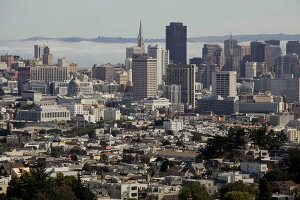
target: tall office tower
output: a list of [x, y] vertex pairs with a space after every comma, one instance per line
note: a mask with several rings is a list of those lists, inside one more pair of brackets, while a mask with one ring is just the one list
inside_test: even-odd
[[237, 40], [232, 39], [232, 35], [231, 34], [230, 38], [224, 41], [224, 55], [227, 56], [231, 56], [233, 53], [233, 49], [236, 45], [237, 47]]
[[166, 72], [166, 68], [169, 63], [168, 56], [168, 51], [162, 48], [161, 46], [157, 45], [149, 45], [148, 48], [148, 53], [149, 57], [156, 58], [157, 62], [157, 72], [156, 70], [157, 76], [157, 84], [160, 85], [163, 83], [163, 77], [165, 76]]
[[237, 71], [237, 76], [240, 77], [244, 77], [245, 75], [245, 63], [250, 62], [251, 58], [250, 53], [251, 55], [251, 49], [249, 45], [239, 45], [241, 49], [241, 56], [240, 65]]
[[257, 63], [255, 62], [247, 62], [245, 66], [245, 78], [251, 78], [251, 79], [255, 77], [256, 77], [256, 75]]
[[47, 46], [44, 47], [43, 60], [43, 64], [46, 65], [53, 65], [53, 56], [50, 52], [50, 48]]
[[200, 57], [194, 57], [189, 60], [189, 64], [194, 64], [198, 67], [202, 64], [204, 64], [204, 62], [202, 58]]
[[115, 67], [108, 64], [102, 66], [98, 66], [94, 65], [92, 68], [92, 78], [94, 78], [107, 82], [114, 82], [114, 80], [116, 72]]
[[253, 41], [250, 43], [251, 51], [251, 61], [254, 62], [265, 62], [265, 48], [266, 44], [265, 42]]
[[212, 94], [215, 95], [219, 95], [224, 97], [231, 96], [235, 96], [237, 95], [236, 84], [236, 72], [234, 71], [216, 71], [218, 72], [213, 72], [212, 79]]
[[52, 65], [53, 66], [42, 65], [44, 66], [38, 66], [30, 67], [30, 80], [33, 81], [51, 82], [56, 81], [62, 81], [70, 79], [70, 77], [69, 68], [66, 66], [64, 67]]
[[[232, 39], [232, 35], [230, 35], [230, 38], [224, 41], [224, 59], [225, 61], [224, 66], [224, 70], [230, 71], [231, 70], [236, 70], [233, 66], [233, 60], [237, 58], [235, 57], [234, 59], [234, 53], [236, 54], [239, 52], [236, 52], [237, 48], [236, 50], [237, 45], [237, 41]], [[234, 51], [235, 49], [235, 52]]]
[[108, 65], [103, 65], [105, 66], [100, 66], [98, 69], [97, 78], [98, 78], [103, 81], [108, 82], [114, 82], [115, 74], [116, 71], [114, 66]]
[[37, 59], [42, 60], [43, 58], [44, 51], [45, 45], [40, 46], [42, 45], [34, 45], [34, 58]]
[[173, 22], [171, 22], [169, 26], [166, 26], [166, 49], [169, 50], [170, 57], [171, 63], [176, 64], [186, 64], [187, 60], [187, 27], [182, 25], [184, 24], [183, 23]]
[[24, 84], [28, 81], [30, 80], [30, 68], [32, 67], [21, 67], [23, 68], [18, 68], [17, 80], [18, 82], [18, 93], [21, 94], [24, 90]]
[[149, 57], [146, 53], [142, 55], [135, 55], [133, 56], [132, 65], [132, 80], [133, 84], [132, 91], [133, 98], [136, 102], [142, 99], [152, 97], [156, 97], [157, 93], [156, 67], [157, 67], [156, 63], [156, 59], [154, 58]]
[[286, 51], [287, 55], [289, 53], [294, 53], [298, 54], [299, 57], [300, 55], [300, 45], [299, 41], [288, 41], [286, 45]]
[[137, 47], [140, 47], [142, 51], [142, 53], [145, 53], [145, 49], [144, 40], [142, 28], [142, 23], [140, 20], [140, 24], [138, 38]]
[[13, 55], [2, 55], [1, 58], [1, 62], [5, 62], [7, 65], [8, 70], [10, 70], [12, 68], [12, 64], [16, 61], [15, 60]]
[[141, 54], [145, 53], [144, 39], [143, 34], [141, 21], [140, 24], [139, 31], [137, 41], [137, 46], [129, 47], [126, 48], [126, 58], [133, 58], [134, 55], [143, 55]]
[[276, 78], [286, 78], [299, 77], [300, 75], [300, 63], [299, 58], [297, 54], [294, 53], [292, 54], [283, 55], [279, 56], [276, 60], [275, 69], [275, 74]]
[[171, 103], [181, 103], [181, 85], [177, 85], [173, 84], [171, 85], [163, 85], [163, 97], [164, 97], [170, 100]]
[[207, 65], [208, 64], [204, 64], [200, 65], [196, 73], [196, 81], [202, 83], [204, 88], [209, 88], [212, 84], [212, 73], [220, 70], [219, 66], [215, 64]]
[[59, 59], [58, 60], [58, 66], [69, 66], [70, 64], [68, 59], [64, 57]]
[[286, 80], [286, 87], [285, 94], [285, 98], [287, 102], [300, 102], [300, 78], [298, 77], [296, 78], [290, 78]]
[[167, 79], [166, 84], [169, 85], [175, 84], [177, 85], [181, 85], [181, 102], [190, 105], [194, 108], [195, 108], [195, 81], [196, 65], [184, 65], [180, 64], [176, 65], [172, 64], [168, 66], [167, 71]]
[[203, 48], [202, 49], [202, 58], [206, 64], [210, 65], [212, 64], [216, 64], [222, 69], [224, 65], [224, 52], [221, 46], [220, 46], [216, 44], [204, 44]]
[[273, 67], [275, 65], [275, 61], [277, 57], [281, 55], [281, 53], [280, 40], [267, 40], [269, 41], [264, 41], [266, 42], [265, 51], [265, 61], [266, 65], [269, 69]]

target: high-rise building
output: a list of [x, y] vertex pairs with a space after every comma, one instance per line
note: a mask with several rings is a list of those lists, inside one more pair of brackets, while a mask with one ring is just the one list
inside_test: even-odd
[[278, 57], [277, 56], [275, 67], [275, 76], [278, 78], [286, 78], [299, 77], [300, 75], [300, 62], [297, 54], [293, 53], [293, 54], [282, 55]]
[[215, 71], [217, 72], [213, 72], [212, 81], [212, 94], [215, 95], [219, 95], [223, 97], [231, 96], [235, 96], [237, 95], [236, 84], [236, 72], [234, 71]]
[[286, 51], [287, 55], [289, 53], [293, 53], [298, 54], [299, 57], [300, 55], [300, 42], [298, 41], [288, 41], [286, 45]]
[[223, 68], [224, 64], [224, 53], [223, 49], [220, 45], [216, 44], [204, 44], [203, 48], [202, 49], [202, 57], [205, 63], [209, 65], [213, 64], [217, 64], [220, 68], [221, 69]]
[[236, 45], [237, 47], [237, 40], [232, 39], [232, 35], [230, 38], [224, 41], [224, 53], [225, 57], [227, 56], [231, 56], [233, 53], [233, 49]]
[[254, 62], [265, 62], [265, 48], [266, 44], [265, 42], [253, 41], [250, 43], [251, 51], [251, 61]]
[[167, 85], [173, 85], [171, 84], [181, 85], [181, 102], [190, 105], [194, 108], [195, 108], [195, 81], [196, 65], [176, 65], [172, 64], [168, 66], [167, 71], [167, 82], [166, 80]]
[[161, 46], [157, 45], [149, 45], [148, 48], [148, 53], [149, 57], [156, 58], [157, 62], [157, 71], [156, 69], [157, 77], [157, 84], [160, 85], [163, 83], [163, 77], [165, 76], [166, 72], [167, 65], [169, 64], [168, 55], [168, 51], [162, 48]]
[[285, 94], [285, 98], [287, 102], [300, 102], [300, 78], [298, 77], [296, 78], [290, 78], [286, 80], [286, 87]]
[[139, 34], [138, 32], [137, 42], [137, 46], [129, 47], [126, 48], [126, 58], [133, 58], [134, 55], [143, 55], [141, 54], [145, 53], [144, 36], [143, 37], [142, 24], [140, 20]]
[[281, 51], [280, 42], [279, 40], [267, 40], [269, 41], [264, 41], [266, 42], [265, 51], [265, 61], [266, 65], [269, 69], [271, 68], [275, 65], [275, 61], [277, 57], [281, 55]]
[[133, 99], [136, 101], [146, 98], [152, 97], [156, 97], [157, 93], [156, 67], [157, 67], [156, 63], [156, 59], [154, 58], [149, 57], [146, 53], [142, 55], [135, 55], [133, 56], [132, 65], [132, 80], [133, 84], [132, 91]]
[[245, 78], [252, 78], [256, 77], [256, 71], [257, 65], [256, 67], [257, 63], [255, 62], [247, 62], [245, 65]]
[[202, 83], [204, 88], [209, 88], [212, 84], [212, 73], [220, 70], [219, 66], [215, 64], [207, 65], [208, 64], [204, 64], [200, 65], [196, 73], [196, 81]]
[[43, 66], [38, 66], [30, 67], [30, 80], [35, 81], [49, 82], [58, 81], [62, 81], [67, 80], [70, 78], [69, 75], [69, 68], [65, 66], [59, 66], [51, 65], [53, 66], [41, 65]]
[[43, 60], [43, 64], [46, 65], [53, 65], [53, 54], [50, 53], [50, 48], [47, 46], [45, 46], [44, 49], [43, 58], [42, 56]]
[[15, 60], [13, 55], [2, 55], [1, 58], [1, 62], [5, 62], [7, 64], [7, 68], [10, 70], [12, 68], [12, 64], [16, 61]]
[[114, 82], [116, 70], [115, 71], [115, 67], [108, 64], [101, 66], [93, 66], [92, 71], [92, 77], [106, 82]]
[[171, 22], [169, 26], [166, 26], [166, 49], [169, 50], [170, 57], [171, 63], [176, 64], [186, 64], [187, 60], [187, 27], [182, 25], [184, 24], [183, 23], [175, 22]]
[[42, 45], [34, 45], [34, 58], [37, 59], [42, 60], [43, 58], [44, 51], [45, 45], [40, 46]]
[[239, 56], [240, 52], [239, 51], [240, 49], [238, 48], [237, 41], [232, 39], [232, 35], [231, 34], [230, 38], [224, 41], [224, 59], [225, 61], [223, 70], [231, 71], [232, 70], [236, 71], [236, 67], [232, 66], [235, 64], [233, 62], [239, 59], [240, 55]]
[[194, 57], [189, 60], [189, 64], [194, 64], [198, 67], [205, 62], [203, 60], [201, 57]]
[[140, 20], [140, 24], [138, 38], [137, 47], [140, 47], [142, 51], [142, 53], [145, 53], [145, 49], [144, 40], [142, 28], [142, 23]]
[[174, 84], [170, 85], [163, 85], [163, 97], [167, 98], [172, 103], [181, 103], [181, 85], [177, 85]]

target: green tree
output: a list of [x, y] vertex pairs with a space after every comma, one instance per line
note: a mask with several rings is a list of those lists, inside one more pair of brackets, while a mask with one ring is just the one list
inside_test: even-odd
[[219, 136], [215, 136], [214, 138], [208, 139], [206, 148], [200, 150], [203, 156], [206, 160], [214, 158], [222, 157], [226, 151], [227, 149], [228, 142], [228, 138], [227, 137]]
[[227, 192], [224, 196], [223, 200], [253, 200], [254, 198], [254, 196], [247, 192], [233, 191], [229, 191], [231, 192]]
[[181, 189], [178, 195], [179, 199], [182, 200], [186, 200], [190, 199], [197, 200], [210, 200], [212, 199], [209, 195], [204, 186], [200, 184], [195, 184], [190, 187], [185, 187]]
[[290, 174], [287, 172], [283, 172], [279, 170], [275, 170], [273, 171], [269, 171], [264, 175], [264, 179], [265, 178], [269, 181], [281, 181], [290, 180], [291, 178]]
[[259, 193], [258, 200], [271, 200], [272, 198], [271, 188], [266, 178], [261, 178], [259, 181]]
[[256, 196], [257, 192], [252, 185], [247, 185], [242, 182], [243, 181], [238, 181], [238, 182], [226, 184], [225, 186], [221, 188], [219, 192], [220, 192], [220, 199], [223, 199], [226, 193], [233, 191], [247, 192], [252, 195], [255, 196]]
[[289, 158], [288, 163], [289, 167], [289, 171], [293, 174], [293, 178], [295, 182], [300, 183], [300, 151], [297, 147], [297, 149], [291, 149], [289, 152]]

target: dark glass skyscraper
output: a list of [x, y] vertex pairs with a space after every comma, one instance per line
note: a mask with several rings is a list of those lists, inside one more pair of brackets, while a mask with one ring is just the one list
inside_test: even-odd
[[263, 42], [254, 41], [250, 43], [251, 49], [251, 61], [254, 62], [265, 62], [265, 48], [266, 44], [267, 43]]
[[186, 64], [187, 60], [187, 27], [182, 25], [184, 24], [183, 23], [173, 22], [171, 22], [169, 26], [166, 26], [166, 49], [169, 50], [170, 59], [173, 63], [174, 64]]

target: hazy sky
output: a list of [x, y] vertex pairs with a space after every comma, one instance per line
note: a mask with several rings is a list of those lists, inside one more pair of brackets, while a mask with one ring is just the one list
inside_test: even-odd
[[145, 38], [165, 38], [165, 26], [171, 21], [179, 21], [188, 26], [188, 36], [225, 35], [231, 32], [235, 34], [281, 33], [295, 34], [300, 33], [300, 0], [0, 0], [0, 39], [21, 39], [36, 36], [58, 37], [65, 36], [81, 36], [85, 37], [108, 36], [137, 37], [139, 20], [142, 20], [143, 24]]

